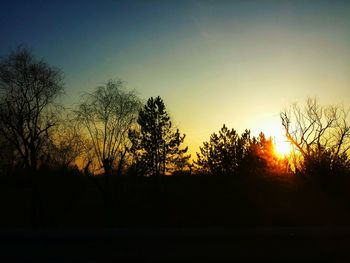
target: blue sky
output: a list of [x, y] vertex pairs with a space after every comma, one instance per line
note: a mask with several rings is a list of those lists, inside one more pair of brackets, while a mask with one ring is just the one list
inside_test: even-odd
[[47, 62], [62, 69], [65, 75], [66, 96], [64, 100], [67, 105], [78, 103], [83, 91], [88, 91], [112, 78], [122, 78], [130, 89], [136, 89], [142, 99], [159, 95], [163, 98], [175, 123], [185, 133], [192, 153], [196, 151], [201, 143], [209, 138], [210, 133], [219, 130], [223, 123], [240, 131], [249, 128], [256, 134], [261, 130], [273, 136], [280, 136], [279, 110], [295, 101], [302, 101], [308, 96], [317, 96], [323, 104], [350, 103], [350, 1], [344, 1], [209, 1], [190, 0], [171, 1], [141, 0], [137, 1], [105, 0], [101, 1], [3, 1], [0, 13], [0, 54], [5, 55], [19, 44], [24, 44], [32, 48], [38, 58], [44, 57]]

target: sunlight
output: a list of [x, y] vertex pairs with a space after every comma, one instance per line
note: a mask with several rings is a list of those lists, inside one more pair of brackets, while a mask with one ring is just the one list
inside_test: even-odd
[[292, 147], [290, 143], [283, 138], [283, 136], [279, 138], [275, 138], [274, 141], [276, 154], [280, 156], [281, 157], [285, 157], [285, 156], [290, 154], [292, 150]]
[[278, 157], [282, 158], [290, 154], [292, 150], [292, 146], [291, 145], [287, 140], [284, 135], [284, 132], [281, 124], [278, 118], [272, 118], [268, 119], [266, 118], [257, 123], [259, 127], [262, 127], [262, 131], [266, 136], [267, 137], [272, 137], [274, 144], [274, 148], [275, 152]]

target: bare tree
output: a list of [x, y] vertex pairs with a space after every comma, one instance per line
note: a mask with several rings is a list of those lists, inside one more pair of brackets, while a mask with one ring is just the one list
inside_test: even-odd
[[56, 112], [57, 108], [56, 99], [63, 93], [62, 76], [61, 71], [49, 65], [42, 60], [37, 60], [27, 48], [19, 47], [6, 57], [1, 58], [0, 63], [0, 131], [3, 136], [10, 144], [14, 146], [25, 167], [35, 169], [38, 167], [38, 161], [50, 129], [57, 124], [57, 117]]
[[348, 158], [348, 154], [350, 147], [350, 127], [348, 117], [348, 111], [339, 106], [321, 106], [316, 99], [307, 98], [304, 107], [294, 104], [289, 108], [281, 112], [280, 115], [287, 139], [291, 142], [301, 157], [301, 163], [295, 161], [294, 168], [308, 172], [320, 172], [333, 171], [340, 168], [348, 168], [349, 163]]
[[79, 106], [76, 112], [78, 119], [85, 129], [91, 142], [96, 159], [100, 167], [104, 169], [105, 174], [111, 174], [113, 168], [116, 164], [118, 173], [120, 174], [127, 152], [129, 142], [128, 137], [128, 132], [136, 120], [141, 103], [136, 95], [134, 91], [126, 91], [124, 88], [124, 82], [119, 80], [117, 81], [109, 80], [106, 85], [97, 87], [94, 92], [85, 94], [84, 100]]
[[77, 122], [76, 124], [74, 117], [68, 114], [61, 119], [60, 123], [51, 129], [49, 139], [46, 143], [45, 148], [45, 161], [46, 165], [52, 168], [67, 168], [76, 166], [77, 158], [82, 158], [89, 150], [85, 148], [89, 146], [80, 130]]

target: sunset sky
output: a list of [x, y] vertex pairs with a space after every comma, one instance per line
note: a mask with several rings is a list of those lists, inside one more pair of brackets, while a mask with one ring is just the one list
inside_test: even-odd
[[279, 138], [282, 134], [279, 113], [285, 106], [297, 101], [301, 102], [309, 96], [316, 97], [324, 104], [339, 104], [350, 105], [350, 1], [235, 1], [193, 0], [161, 1], [151, 0], [125, 1], [121, 0], [83, 1], [1, 1], [0, 18], [0, 54], [5, 55], [21, 43], [31, 47], [36, 57], [44, 57], [49, 64], [60, 67], [65, 75], [66, 94], [64, 101], [68, 106], [78, 103], [83, 92], [88, 91], [112, 78], [120, 78], [127, 81], [127, 87], [136, 90], [144, 102], [151, 96], [161, 95], [175, 124], [187, 135], [185, 142], [189, 145], [192, 154], [197, 151], [202, 142], [209, 139], [210, 134], [219, 130], [224, 124], [241, 132], [248, 127], [255, 135], [261, 130], [268, 134]]

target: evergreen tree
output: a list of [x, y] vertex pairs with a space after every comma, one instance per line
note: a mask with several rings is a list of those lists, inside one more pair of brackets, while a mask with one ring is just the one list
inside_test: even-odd
[[232, 175], [236, 173], [249, 152], [251, 140], [250, 137], [250, 131], [246, 130], [241, 136], [233, 129], [229, 130], [224, 124], [218, 134], [214, 133], [210, 136], [209, 142], [204, 142], [202, 147], [200, 147], [200, 153], [197, 153], [197, 160], [195, 163], [197, 168], [199, 172], [212, 174], [219, 175]]
[[180, 144], [184, 142], [185, 135], [180, 135], [179, 130], [172, 127], [172, 123], [168, 114], [167, 114], [163, 100], [159, 96], [155, 98], [151, 97], [139, 112], [138, 121], [139, 129], [130, 130], [129, 137], [132, 143], [131, 151], [135, 158], [136, 171], [146, 175], [157, 176], [164, 175], [177, 169], [181, 169], [188, 164], [188, 161], [191, 155], [186, 155], [188, 148], [186, 147], [180, 150]]
[[219, 175], [252, 174], [259, 172], [284, 172], [288, 170], [288, 166], [285, 159], [279, 158], [275, 153], [272, 138], [266, 138], [264, 134], [260, 133], [258, 137], [252, 137], [249, 130], [245, 130], [243, 134], [239, 135], [234, 129], [228, 129], [224, 124], [219, 133], [213, 133], [210, 137], [209, 142], [204, 142], [202, 147], [200, 147], [200, 153], [197, 153], [197, 160], [194, 162], [198, 172], [206, 174]]

